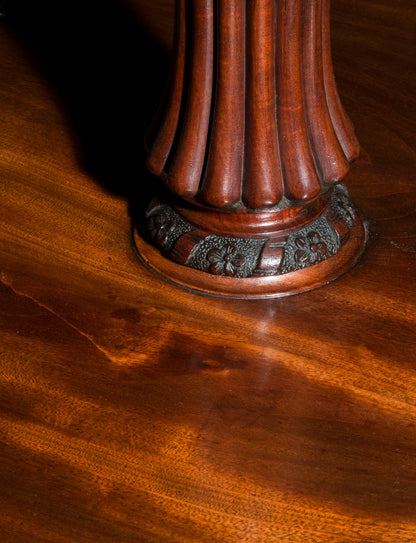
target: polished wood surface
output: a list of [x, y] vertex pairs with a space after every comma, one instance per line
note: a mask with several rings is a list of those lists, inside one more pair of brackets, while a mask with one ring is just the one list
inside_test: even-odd
[[171, 7], [170, 1], [86, 4], [81, 13], [62, 3], [25, 3], [0, 21], [0, 206], [0, 410], [0, 540], [5, 542], [96, 543], [137, 542], [416, 542], [416, 373], [415, 369], [416, 241], [414, 14], [411, 1], [333, 0], [333, 64], [343, 103], [354, 124], [363, 149], [345, 184], [369, 223], [370, 237], [366, 253], [348, 275], [316, 291], [274, 301], [239, 301], [196, 295], [162, 281], [137, 261], [130, 242], [130, 216], [150, 181], [144, 169], [143, 135], [161, 94], [170, 40]]
[[225, 212], [232, 205], [236, 214], [243, 209], [272, 210], [278, 203], [283, 208], [314, 200], [334, 183], [342, 181], [348, 171], [350, 162], [358, 157], [359, 147], [352, 125], [341, 104], [333, 75], [330, 40], [330, 0], [247, 1], [231, 2], [227, 0], [177, 0], [175, 52], [171, 82], [158, 129], [154, 138], [148, 137], [150, 171], [161, 177], [169, 189], [178, 196]]
[[205, 293], [246, 298], [269, 298], [310, 290], [335, 279], [354, 265], [362, 252], [366, 238], [365, 228], [345, 189], [338, 186], [359, 154], [359, 145], [351, 122], [342, 106], [334, 77], [330, 35], [330, 0], [238, 0], [176, 0], [173, 57], [167, 91], [146, 139], [149, 170], [161, 179], [167, 190], [151, 202], [146, 212], [146, 228], [137, 228], [136, 250], [151, 269], [174, 282]]

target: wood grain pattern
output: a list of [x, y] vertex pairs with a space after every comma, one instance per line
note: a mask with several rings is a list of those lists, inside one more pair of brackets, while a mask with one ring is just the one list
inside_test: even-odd
[[[416, 298], [415, 77], [412, 45], [415, 17], [410, 1], [337, 0], [333, 4], [333, 47], [335, 71], [344, 104], [358, 133], [363, 152], [346, 181], [351, 195], [370, 222], [371, 241], [360, 263], [337, 283], [297, 297], [271, 301], [239, 301], [197, 296], [161, 281], [138, 263], [130, 244], [129, 200], [148, 184], [139, 145], [159, 96], [159, 43], [167, 44], [171, 1], [138, 1], [128, 18], [117, 9], [95, 11], [95, 19], [81, 18], [64, 9], [61, 18], [70, 18], [78, 43], [63, 32], [57, 10], [52, 25], [39, 4], [3, 19], [0, 28], [0, 209], [0, 531], [2, 541], [15, 543], [214, 542], [407, 542], [416, 540], [416, 389], [415, 356]], [[151, 37], [134, 41], [144, 13]], [[145, 87], [146, 102], [137, 102], [136, 88]], [[92, 49], [107, 53], [102, 64]], [[136, 43], [134, 58], [128, 46]]]

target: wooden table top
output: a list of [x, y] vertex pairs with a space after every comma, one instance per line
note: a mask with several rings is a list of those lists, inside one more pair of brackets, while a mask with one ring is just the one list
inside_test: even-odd
[[295, 297], [264, 301], [243, 301], [199, 296], [164, 282], [142, 266], [131, 248], [129, 211], [142, 204], [153, 182], [144, 169], [143, 135], [160, 97], [167, 70], [173, 8], [171, 0], [90, 1], [78, 11], [73, 2], [16, 2], [0, 21], [0, 412], [0, 541], [9, 543], [234, 542], [416, 542], [416, 225], [414, 11], [411, 0], [333, 0], [333, 44], [335, 69], [343, 102], [354, 123], [363, 151], [345, 181], [351, 196], [370, 225], [368, 248], [356, 267], [333, 284]]

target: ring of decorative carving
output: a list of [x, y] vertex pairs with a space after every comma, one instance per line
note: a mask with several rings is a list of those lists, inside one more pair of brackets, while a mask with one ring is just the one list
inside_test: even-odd
[[338, 185], [334, 188], [330, 203], [323, 213], [310, 223], [277, 237], [254, 238], [221, 236], [196, 228], [177, 213], [171, 205], [156, 199], [150, 203], [147, 213], [147, 229], [153, 243], [166, 256], [173, 261], [188, 267], [214, 275], [243, 278], [284, 274], [313, 266], [335, 255], [348, 238], [356, 218], [356, 214], [349, 200], [346, 188], [342, 185]]

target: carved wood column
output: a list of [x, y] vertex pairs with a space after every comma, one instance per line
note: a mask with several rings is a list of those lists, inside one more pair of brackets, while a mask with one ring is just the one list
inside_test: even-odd
[[364, 245], [365, 232], [358, 214], [349, 201], [347, 191], [340, 183], [360, 151], [352, 126], [342, 107], [337, 91], [332, 67], [329, 32], [330, 0], [177, 0], [175, 46], [170, 85], [158, 119], [148, 138], [148, 168], [162, 179], [167, 189], [167, 199], [154, 199], [147, 210], [147, 225], [150, 244], [136, 232], [135, 241], [140, 256], [149, 266], [177, 283], [205, 292], [238, 297], [266, 297], [283, 295], [313, 288], [334, 279], [354, 264]]

